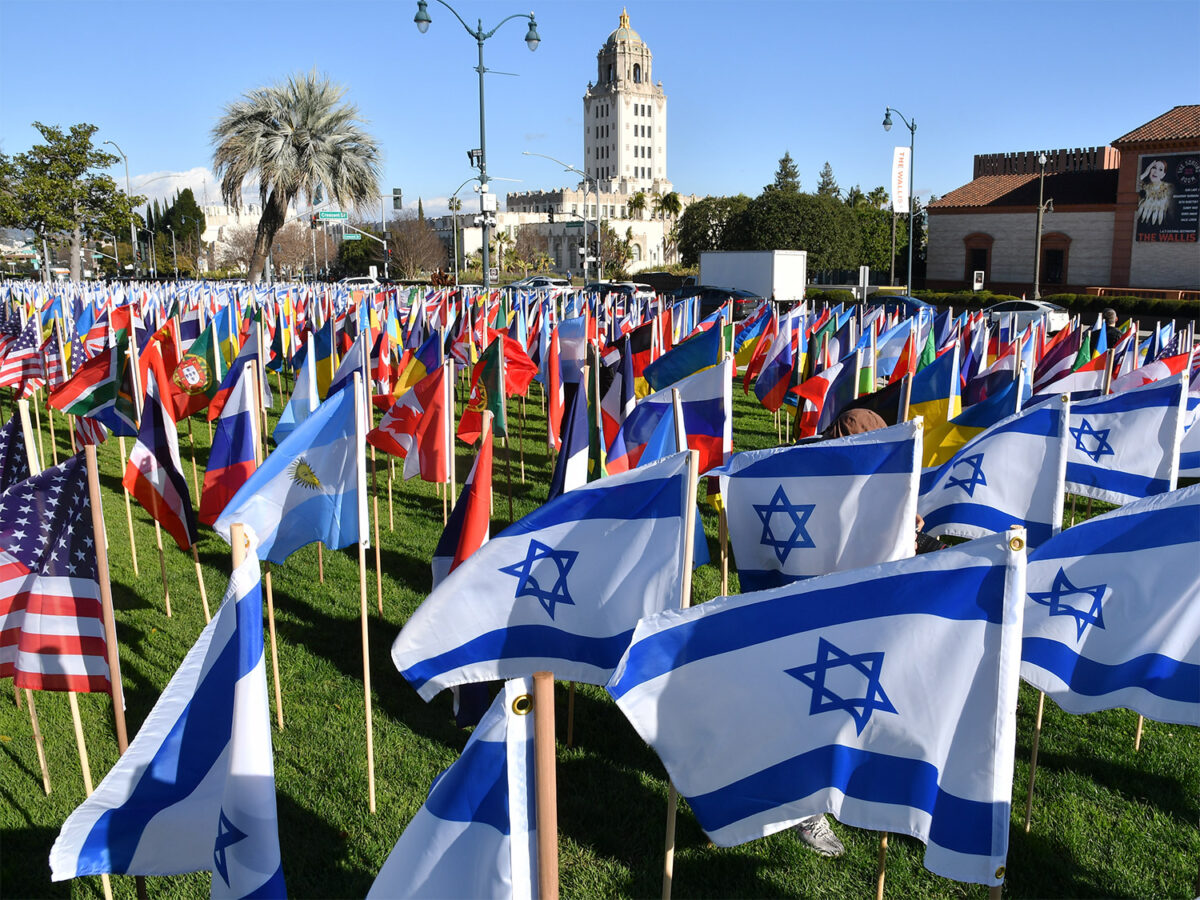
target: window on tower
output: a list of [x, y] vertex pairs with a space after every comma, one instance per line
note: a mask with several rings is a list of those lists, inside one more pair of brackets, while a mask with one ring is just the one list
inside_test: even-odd
[[607, 74], [607, 80], [610, 84], [614, 79], [614, 68], [612, 64], [609, 64]]
[[641, 82], [641, 69], [640, 64], [635, 63], [633, 67], [633, 80], [636, 84]]

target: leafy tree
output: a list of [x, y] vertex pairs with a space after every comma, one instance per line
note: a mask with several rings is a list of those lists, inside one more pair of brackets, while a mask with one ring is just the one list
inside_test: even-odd
[[[873, 270], [886, 272], [890, 271], [891, 261], [892, 213], [888, 210], [878, 209], [865, 200], [852, 210], [859, 234], [859, 265], [869, 265]], [[906, 247], [906, 234], [897, 249]], [[897, 238], [902, 239], [898, 231]]]
[[300, 195], [313, 199], [319, 186], [342, 207], [361, 204], [378, 196], [379, 147], [375, 139], [359, 126], [356, 106], [341, 102], [346, 90], [313, 72], [289, 77], [286, 82], [251, 91], [225, 108], [225, 113], [213, 129], [215, 173], [220, 176], [223, 200], [233, 208], [240, 208], [243, 182], [257, 179], [263, 210], [259, 223], [249, 277], [254, 283], [261, 278], [267, 252], [276, 233], [286, 220], [288, 206]]
[[740, 194], [734, 197], [708, 197], [691, 204], [683, 212], [678, 223], [678, 247], [682, 261], [688, 265], [697, 265], [700, 252], [727, 249], [730, 225], [735, 222], [751, 201], [747, 196]]
[[159, 229], [164, 235], [168, 224], [174, 229], [179, 249], [181, 270], [187, 265], [197, 270], [200, 251], [200, 237], [206, 227], [206, 221], [203, 211], [195, 199], [193, 191], [189, 188], [185, 188], [178, 192], [174, 201], [163, 213], [163, 220]]
[[[116, 164], [118, 157], [94, 148], [91, 140], [98, 127], [86, 123], [71, 126], [69, 130], [34, 122], [45, 143], [33, 145], [29, 151], [10, 157], [0, 154], [0, 226], [32, 231], [46, 241], [65, 236], [70, 248], [70, 276], [74, 281], [80, 279], [82, 250], [85, 242], [89, 244], [105, 233], [116, 234], [122, 229], [128, 229], [134, 206], [144, 201], [143, 197], [130, 198], [118, 189], [112, 178], [96, 171]], [[43, 269], [43, 279], [48, 281], [50, 264], [48, 259]]]
[[867, 196], [863, 194], [860, 186], [857, 185], [847, 190], [844, 199], [845, 205], [851, 208], [856, 208], [868, 204]]
[[801, 184], [798, 169], [790, 155], [790, 151], [785, 151], [784, 156], [780, 158], [773, 183], [764, 188], [764, 193], [771, 191], [780, 191], [795, 194], [800, 192]]
[[839, 189], [830, 164], [827, 160], [820, 173], [817, 191], [817, 195], [836, 198], [839, 192]]
[[868, 201], [876, 208], [882, 210], [886, 210], [890, 208], [890, 196], [886, 187], [882, 186], [878, 186], [867, 195]]
[[836, 199], [814, 195], [773, 190], [765, 192], [750, 202], [736, 224], [736, 231], [730, 249], [755, 250], [805, 250], [808, 254], [808, 268], [813, 271], [849, 268], [857, 264], [859, 238], [852, 212]]
[[[632, 228], [627, 228], [625, 237], [620, 237], [605, 219], [600, 228], [602, 238], [603, 266], [602, 279], [607, 280], [623, 279], [627, 273], [627, 267], [632, 258]], [[592, 237], [589, 248], [589, 255], [597, 255], [596, 239]]]

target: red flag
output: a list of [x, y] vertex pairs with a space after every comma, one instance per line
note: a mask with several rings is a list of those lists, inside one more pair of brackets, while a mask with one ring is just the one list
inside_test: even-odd
[[547, 408], [549, 444], [556, 450], [562, 449], [561, 433], [564, 408], [564, 393], [561, 377], [559, 339], [558, 329], [556, 325], [551, 331], [548, 351], [547, 366]]
[[403, 476], [407, 479], [419, 474], [424, 481], [443, 483], [448, 482], [449, 432], [449, 411], [447, 403], [447, 388], [444, 367], [439, 367], [403, 394], [385, 414], [379, 426], [367, 433], [367, 442], [385, 452], [403, 458], [405, 462]]

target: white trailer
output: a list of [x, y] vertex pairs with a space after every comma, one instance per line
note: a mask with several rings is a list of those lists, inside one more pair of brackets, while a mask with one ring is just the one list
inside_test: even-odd
[[807, 279], [807, 251], [775, 250], [771, 251], [701, 251], [699, 281], [701, 285], [744, 290], [765, 298], [780, 300], [799, 300], [803, 298]]

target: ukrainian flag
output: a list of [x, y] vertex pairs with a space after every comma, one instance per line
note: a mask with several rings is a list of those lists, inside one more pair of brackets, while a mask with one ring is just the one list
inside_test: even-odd
[[959, 349], [957, 341], [951, 350], [945, 352], [916, 373], [912, 382], [908, 420], [920, 416], [924, 417], [924, 432], [927, 438], [935, 427], [945, 424], [961, 414], [961, 386], [959, 374]]
[[1011, 381], [996, 393], [982, 401], [966, 408], [960, 415], [945, 423], [924, 431], [923, 468], [937, 467], [949, 460], [971, 440], [985, 430], [1003, 419], [1020, 412], [1021, 406], [1028, 394], [1028, 386], [1022, 374], [1021, 378]]

